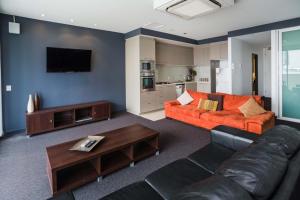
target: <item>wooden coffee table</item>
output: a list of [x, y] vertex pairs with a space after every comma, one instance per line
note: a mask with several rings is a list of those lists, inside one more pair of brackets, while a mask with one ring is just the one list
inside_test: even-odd
[[105, 139], [98, 144], [91, 152], [86, 152], [70, 151], [69, 149], [82, 138], [75, 140], [52, 146], [46, 147], [47, 159], [47, 171], [50, 184], [53, 195], [73, 189], [87, 183], [98, 179], [98, 181], [104, 176], [126, 166], [134, 166], [134, 162], [154, 154], [159, 154], [159, 133], [156, 131], [135, 123], [134, 125], [123, 128], [96, 135], [105, 136]]

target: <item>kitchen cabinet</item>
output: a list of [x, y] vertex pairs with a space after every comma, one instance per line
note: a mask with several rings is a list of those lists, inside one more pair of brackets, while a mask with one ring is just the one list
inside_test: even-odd
[[185, 90], [188, 90], [197, 91], [197, 82], [185, 82]]
[[174, 84], [168, 84], [166, 85], [157, 85], [156, 87], [156, 91], [152, 91], [144, 92], [141, 93], [141, 113], [149, 112], [161, 109], [163, 109], [164, 105], [164, 102], [167, 101], [176, 99], [176, 85]]
[[164, 102], [176, 99], [176, 85], [174, 84], [167, 84], [165, 85], [157, 85], [156, 90], [159, 91], [158, 98], [158, 105], [157, 109], [162, 109], [164, 106]]
[[210, 53], [209, 51], [210, 57], [209, 55], [210, 59], [211, 60], [227, 60], [228, 58], [228, 51], [227, 46], [228, 48], [227, 42], [225, 43], [216, 43], [210, 44]]
[[140, 38], [140, 59], [143, 60], [156, 60], [155, 49], [155, 40], [153, 38], [141, 37]]
[[160, 43], [156, 43], [156, 63], [158, 64], [165, 65], [184, 66], [193, 66], [194, 64], [194, 53], [193, 48], [189, 47], [180, 46], [171, 44]]
[[209, 52], [210, 54], [210, 49], [208, 45], [200, 45], [195, 47], [194, 48], [194, 65], [197, 66], [209, 66], [210, 64], [210, 59]]
[[141, 92], [141, 109], [140, 109], [142, 114], [143, 113], [153, 111], [158, 109], [159, 102], [157, 97], [158, 97], [160, 92], [158, 91], [149, 91], [147, 92]]

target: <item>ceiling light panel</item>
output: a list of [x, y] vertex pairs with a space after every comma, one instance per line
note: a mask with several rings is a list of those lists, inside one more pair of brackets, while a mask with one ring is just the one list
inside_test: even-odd
[[180, 3], [176, 4], [172, 6], [167, 9], [167, 12], [189, 19], [193, 18], [197, 16], [206, 14], [216, 10], [220, 8], [220, 6], [214, 3], [209, 0], [187, 0]]

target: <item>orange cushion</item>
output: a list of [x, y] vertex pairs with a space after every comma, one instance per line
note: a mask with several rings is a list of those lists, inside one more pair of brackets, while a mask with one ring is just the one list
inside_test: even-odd
[[196, 118], [200, 118], [200, 116], [203, 112], [204, 113], [208, 111], [202, 110], [196, 109], [198, 108], [192, 105], [187, 105], [183, 106], [179, 105], [177, 106], [172, 106], [170, 109], [170, 111], [177, 113], [177, 114], [182, 115], [188, 116]]
[[220, 124], [229, 126], [241, 129], [244, 129], [245, 127], [245, 117], [241, 114], [229, 111], [227, 111], [223, 110], [223, 111], [210, 112], [204, 113], [200, 116], [200, 118], [208, 121], [212, 121]]
[[196, 92], [191, 90], [187, 90], [190, 95], [191, 95], [194, 100], [195, 101], [193, 101], [189, 104], [196, 106], [198, 106], [199, 100], [202, 99], [208, 99], [208, 93], [200, 92]]
[[240, 113], [239, 107], [243, 105], [245, 103], [252, 97], [256, 100], [255, 101], [261, 105], [261, 97], [259, 96], [249, 96], [231, 95], [228, 94], [224, 95], [223, 109], [226, 110], [233, 111], [239, 113]]

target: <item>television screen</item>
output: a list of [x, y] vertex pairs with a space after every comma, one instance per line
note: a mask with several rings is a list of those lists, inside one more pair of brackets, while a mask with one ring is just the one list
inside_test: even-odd
[[91, 71], [91, 50], [71, 49], [59, 48], [47, 47], [47, 72], [86, 72]]

